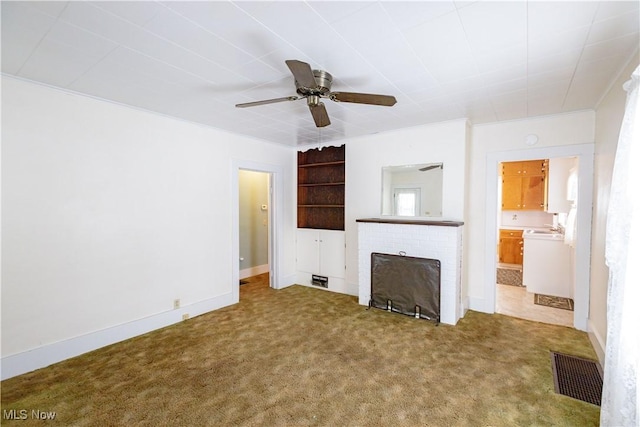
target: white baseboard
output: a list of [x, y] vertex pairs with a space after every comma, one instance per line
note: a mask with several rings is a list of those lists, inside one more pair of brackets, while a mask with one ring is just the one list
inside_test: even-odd
[[61, 361], [140, 335], [180, 322], [184, 314], [188, 314], [190, 318], [227, 306], [237, 303], [230, 293], [141, 319], [62, 341], [46, 345], [2, 358], [0, 377], [3, 380], [42, 368]]
[[601, 366], [604, 368], [605, 356], [605, 342], [603, 338], [599, 333], [599, 332], [595, 330], [591, 321], [589, 319], [588, 324], [588, 336], [591, 343], [597, 356]]
[[294, 285], [298, 282], [296, 281], [297, 277], [297, 274], [293, 274], [282, 278], [282, 279], [275, 284], [275, 288], [278, 289], [283, 289], [290, 286]]
[[491, 308], [488, 307], [487, 299], [483, 298], [467, 297], [468, 301], [468, 309], [471, 310], [480, 312], [484, 313], [493, 314], [495, 311]]
[[240, 280], [257, 275], [267, 273], [269, 272], [269, 265], [268, 264], [252, 267], [240, 270], [239, 274], [239, 278]]

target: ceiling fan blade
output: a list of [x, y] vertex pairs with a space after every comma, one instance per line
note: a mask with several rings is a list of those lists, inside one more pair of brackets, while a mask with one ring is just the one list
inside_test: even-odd
[[426, 166], [417, 170], [421, 171], [428, 171], [433, 169], [440, 168], [442, 169], [443, 166], [441, 162], [440, 164], [434, 164]]
[[287, 96], [289, 97], [285, 97], [279, 98], [266, 100], [251, 102], [238, 104], [234, 105], [239, 108], [243, 108], [256, 106], [269, 104], [287, 101], [294, 101], [302, 98], [295, 96]]
[[309, 88], [316, 88], [317, 84], [312, 70], [308, 63], [296, 60], [285, 60], [286, 63], [298, 84], [304, 87]]
[[366, 104], [385, 106], [393, 106], [397, 102], [394, 96], [373, 94], [346, 92], [332, 92], [329, 97], [332, 101]]
[[321, 102], [315, 105], [309, 105], [309, 108], [314, 120], [317, 127], [324, 127], [330, 125], [330, 120], [324, 104]]

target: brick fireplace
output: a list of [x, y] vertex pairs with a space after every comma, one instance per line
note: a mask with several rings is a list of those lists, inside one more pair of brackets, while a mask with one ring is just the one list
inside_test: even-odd
[[441, 323], [455, 325], [463, 315], [464, 308], [461, 299], [462, 234], [463, 230], [463, 223], [455, 221], [435, 221], [413, 220], [379, 219], [358, 219], [358, 242], [359, 304], [368, 305], [371, 298], [371, 253], [382, 253], [440, 260], [441, 266], [440, 317]]

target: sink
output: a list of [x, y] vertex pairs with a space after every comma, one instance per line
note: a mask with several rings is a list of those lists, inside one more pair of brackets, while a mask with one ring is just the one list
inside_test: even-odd
[[565, 235], [559, 232], [548, 229], [544, 230], [538, 229], [528, 229], [524, 231], [523, 236], [525, 238], [547, 239], [552, 240], [563, 240]]

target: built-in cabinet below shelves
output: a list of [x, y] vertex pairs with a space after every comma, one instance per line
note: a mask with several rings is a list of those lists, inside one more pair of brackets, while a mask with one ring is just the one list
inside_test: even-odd
[[546, 209], [547, 197], [547, 181], [546, 177], [548, 161], [547, 159], [529, 161], [507, 162], [502, 163], [502, 210], [518, 210], [543, 211]]
[[329, 230], [307, 229], [300, 228], [297, 230], [296, 247], [297, 283], [305, 285], [313, 285], [313, 276], [318, 275], [328, 278], [327, 289], [338, 292], [345, 292], [345, 231]]
[[297, 207], [298, 215], [298, 228], [324, 229], [335, 230], [344, 230], [345, 171], [345, 145], [338, 147], [325, 147], [321, 149], [311, 149], [304, 152], [298, 152], [298, 203]]

